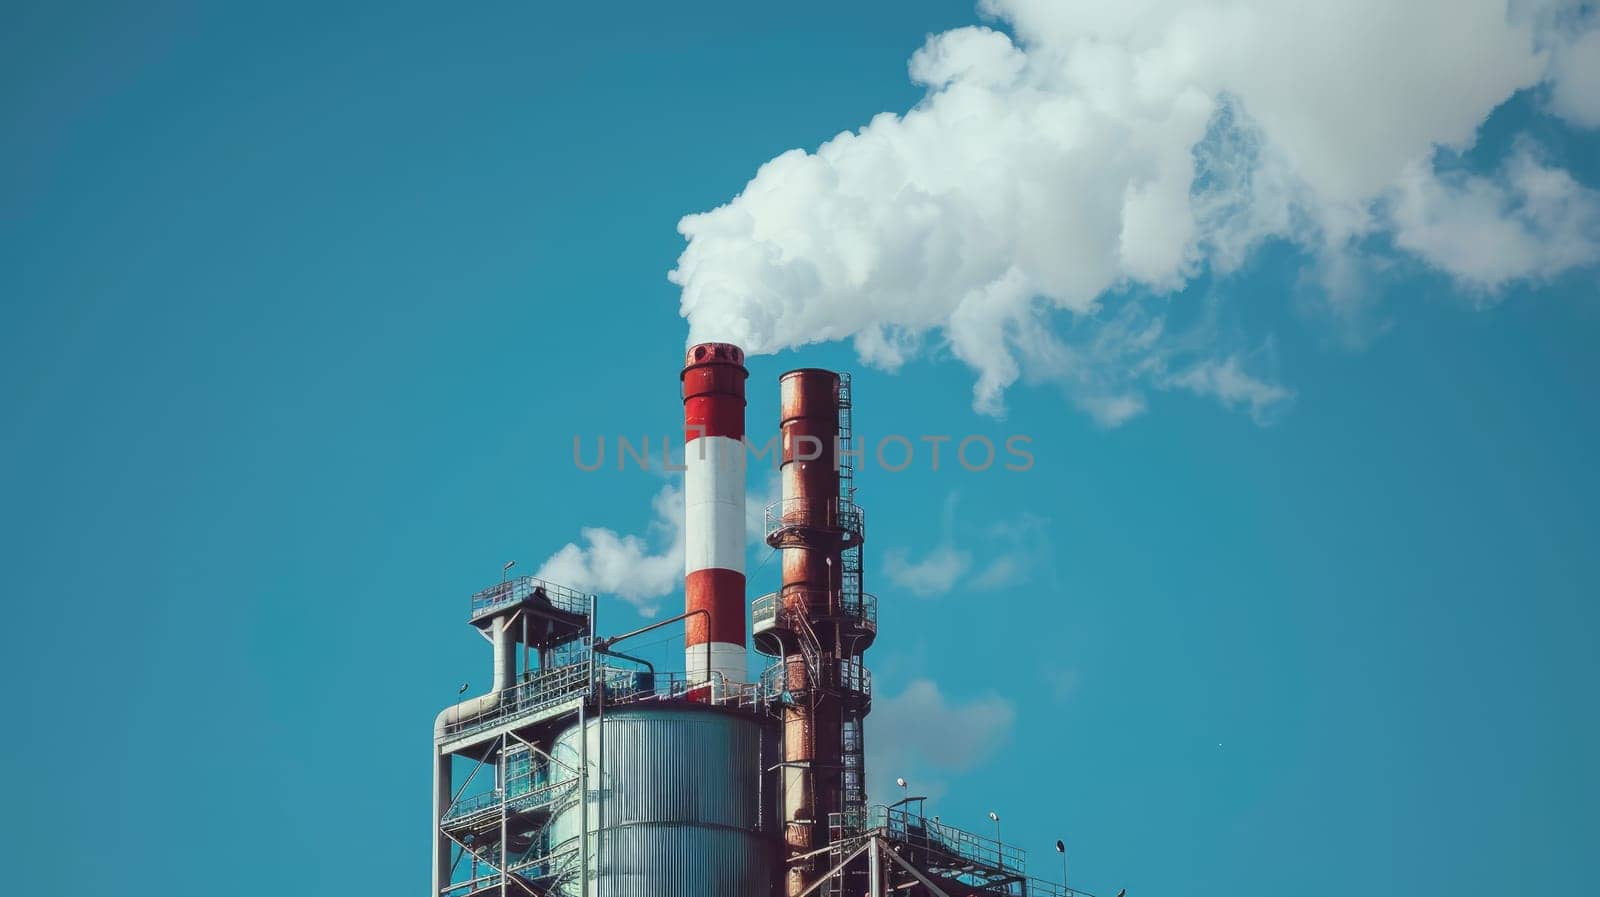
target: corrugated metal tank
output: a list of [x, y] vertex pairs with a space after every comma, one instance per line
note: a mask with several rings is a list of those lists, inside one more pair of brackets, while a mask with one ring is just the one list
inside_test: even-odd
[[[772, 775], [763, 771], [779, 763], [776, 722], [767, 717], [692, 705], [617, 708], [604, 714], [603, 763], [599, 723], [592, 718], [586, 723], [589, 770], [600, 771], [603, 788], [591, 787], [588, 802], [593, 897], [762, 897], [771, 893], [779, 851]], [[578, 836], [582, 810], [576, 801], [556, 813], [551, 826], [551, 844], [569, 843]], [[558, 736], [553, 755], [564, 758], [579, 757], [582, 738], [577, 725]], [[580, 884], [574, 880], [560, 892], [576, 897]]]

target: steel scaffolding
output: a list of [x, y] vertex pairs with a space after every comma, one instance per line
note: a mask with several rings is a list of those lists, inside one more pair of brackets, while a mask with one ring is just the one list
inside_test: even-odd
[[[435, 782], [435, 847], [434, 894], [438, 897], [505, 897], [509, 895], [589, 897], [594, 887], [582, 870], [592, 869], [599, 842], [589, 833], [589, 807], [604, 771], [589, 756], [587, 719], [600, 717], [609, 709], [655, 703], [687, 702], [765, 716], [774, 712], [775, 697], [762, 683], [706, 685], [705, 678], [680, 672], [661, 672], [609, 649], [618, 639], [597, 640], [593, 629], [595, 597], [526, 577], [500, 583], [471, 595], [469, 622], [497, 646], [496, 661], [516, 667], [496, 672], [507, 681], [486, 695], [446, 709], [436, 722], [434, 744]], [[580, 815], [576, 833], [554, 830], [556, 818], [575, 807]], [[579, 747], [565, 756], [555, 747], [559, 735], [577, 727]], [[522, 647], [520, 665], [514, 647]]]
[[1094, 897], [1088, 892], [1026, 875], [1026, 854], [1021, 848], [924, 817], [918, 798], [911, 802], [831, 815], [829, 821], [830, 842], [825, 851], [829, 866], [799, 897], [822, 893], [836, 897], [861, 893], [855, 889], [864, 879], [869, 897], [1075, 897]]

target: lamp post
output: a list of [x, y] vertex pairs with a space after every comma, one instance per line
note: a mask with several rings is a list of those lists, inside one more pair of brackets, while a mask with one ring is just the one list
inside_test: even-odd
[[995, 823], [996, 837], [995, 836], [998, 865], [1002, 871], [1005, 867], [1005, 861], [1003, 843], [1001, 842], [1000, 827], [1000, 818], [997, 812], [991, 811], [988, 815], [990, 820]]
[[897, 785], [902, 788], [902, 802], [903, 804], [908, 797], [908, 783], [906, 779], [902, 777], [897, 777], [896, 782]]
[[1067, 870], [1067, 857], [1063, 840], [1059, 839], [1055, 843], [1056, 850], [1061, 855], [1063, 871], [1063, 875], [1062, 879], [1063, 889], [1070, 895], [1071, 891], [1068, 885]]
[[835, 604], [835, 598], [833, 590], [833, 562], [832, 557], [825, 557], [824, 559], [827, 566], [826, 597], [828, 612], [831, 616], [836, 611]]

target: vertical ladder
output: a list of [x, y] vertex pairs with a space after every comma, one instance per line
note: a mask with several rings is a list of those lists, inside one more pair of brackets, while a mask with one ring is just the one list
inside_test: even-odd
[[842, 732], [843, 788], [843, 811], [847, 813], [860, 813], [865, 806], [864, 771], [864, 743], [861, 717], [853, 713], [845, 718]]
[[841, 578], [840, 583], [841, 599], [847, 611], [854, 613], [859, 612], [862, 595], [862, 557], [859, 544], [843, 551], [840, 556]]
[[855, 489], [853, 477], [854, 471], [852, 456], [846, 452], [854, 451], [852, 419], [852, 388], [851, 375], [846, 372], [840, 372], [837, 402], [838, 408], [838, 451], [836, 457], [839, 475], [839, 497], [844, 501], [853, 503]]
[[[839, 375], [838, 409], [839, 419], [839, 451], [837, 456], [839, 469], [839, 497], [842, 509], [850, 508], [852, 513], [855, 488], [853, 458], [845, 452], [854, 450], [852, 417], [853, 401], [853, 388], [851, 374], [842, 371]], [[862, 587], [862, 560], [859, 544], [845, 550], [841, 555], [841, 597], [847, 606], [859, 606]]]

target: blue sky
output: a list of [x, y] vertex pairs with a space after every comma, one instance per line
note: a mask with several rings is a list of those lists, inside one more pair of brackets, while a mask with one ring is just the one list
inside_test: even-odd
[[[512, 557], [530, 571], [594, 526], [637, 537], [642, 559], [670, 551], [672, 523], [650, 507], [669, 480], [653, 472], [575, 472], [571, 438], [672, 432], [686, 323], [679, 313], [680, 217], [728, 203], [767, 160], [928, 101], [906, 65], [929, 36], [981, 22], [969, 3], [817, 4], [771, 10], [729, 3], [584, 9], [489, 4], [449, 16], [423, 3], [340, 10], [11, 6], [0, 29], [0, 421], [3, 588], [12, 616], [0, 655], [15, 711], [1, 751], [12, 780], [4, 848], [18, 893], [300, 893], [405, 892], [426, 876], [428, 724], [464, 680], [486, 682], [488, 654], [464, 623], [467, 597]], [[993, 809], [1040, 873], [1054, 874], [1056, 837], [1070, 844], [1074, 883], [1102, 894], [1331, 894], [1362, 886], [1421, 894], [1579, 891], [1599, 831], [1597, 573], [1596, 275], [1589, 191], [1600, 186], [1600, 145], [1555, 73], [1498, 98], [1457, 97], [1468, 134], [1366, 195], [1286, 164], [1291, 226], [1256, 228], [1233, 264], [1223, 262], [1224, 228], [1175, 275], [1156, 260], [1107, 268], [1112, 290], [1086, 299], [1035, 271], [997, 342], [944, 311], [915, 326], [905, 304], [832, 288], [820, 253], [810, 309], [831, 319], [865, 308], [904, 331], [898, 370], [849, 333], [800, 348], [810, 324], [739, 331], [773, 352], [751, 358], [750, 431], [776, 426], [776, 375], [801, 364], [855, 370], [858, 433], [1028, 435], [1037, 463], [1027, 472], [865, 468], [858, 496], [872, 516], [866, 575], [881, 601], [872, 781], [907, 775], [945, 820], [983, 830]], [[987, 19], [1037, 60], [1073, 43], [1012, 3], [1014, 18]], [[1158, 350], [1095, 356], [1086, 347], [1125, 321], [1165, 322]], [[1580, 70], [1585, 7], [1559, 5], [1550, 72]], [[1478, 197], [1533, 248], [1458, 240]], [[602, 600], [601, 628], [621, 631], [681, 598], [643, 596]], [[1516, 158], [1572, 179], [1549, 206], [1517, 180]], [[741, 328], [761, 310], [709, 294], [705, 327]], [[996, 408], [973, 388], [999, 354], [1018, 365]], [[746, 260], [734, 230], [724, 256], [752, 289], [789, 281]], [[1090, 362], [1075, 379], [1026, 338], [1043, 333]], [[1260, 104], [1259, 157], [1296, 145]], [[1366, 97], [1317, 94], [1306, 109], [1372, 108]], [[1231, 358], [1248, 377], [1230, 394], [1214, 374]], [[1139, 413], [1107, 416], [1101, 400], [1132, 397]], [[1341, 214], [1359, 206], [1374, 220], [1340, 232]], [[974, 50], [985, 66], [1010, 57], [991, 41]], [[753, 594], [777, 583], [770, 563], [751, 577]], [[951, 193], [947, 222], [971, 210]]]

